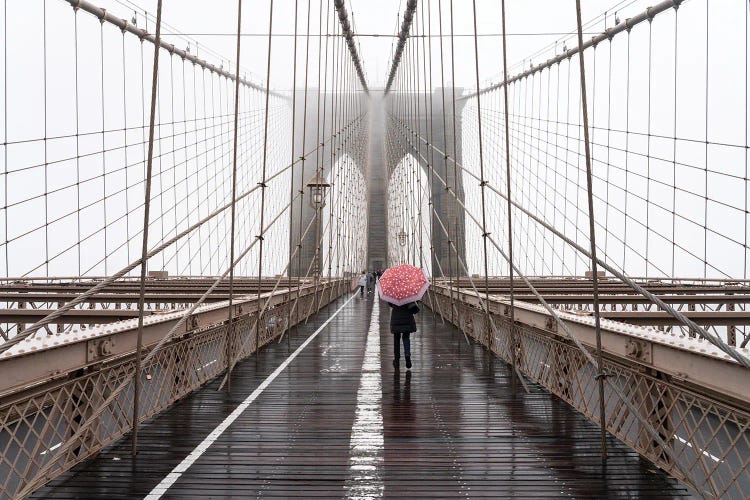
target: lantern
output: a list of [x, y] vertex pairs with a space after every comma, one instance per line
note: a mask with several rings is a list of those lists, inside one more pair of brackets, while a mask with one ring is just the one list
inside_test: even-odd
[[311, 208], [319, 209], [325, 206], [326, 191], [330, 184], [323, 178], [317, 174], [307, 182], [307, 186], [309, 189]]
[[398, 239], [399, 243], [402, 247], [406, 245], [408, 236], [404, 229], [402, 229], [398, 235]]

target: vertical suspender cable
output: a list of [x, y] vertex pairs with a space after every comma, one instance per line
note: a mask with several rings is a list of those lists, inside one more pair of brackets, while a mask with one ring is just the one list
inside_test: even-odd
[[[412, 98], [414, 102], [414, 118], [416, 125], [416, 132], [411, 135], [410, 142], [413, 147], [416, 143], [416, 150], [419, 151], [422, 142], [418, 142], [414, 139], [421, 133], [422, 121], [421, 117], [422, 113], [422, 107], [420, 101], [422, 97], [422, 88], [420, 84], [420, 59], [418, 50], [419, 38], [419, 22], [417, 21], [414, 28], [416, 37], [408, 45], [411, 50], [411, 61], [410, 65], [413, 69], [412, 74], [412, 81], [413, 85], [412, 94]], [[415, 167], [419, 161], [411, 162], [411, 168], [406, 172], [407, 184], [407, 192], [405, 196], [408, 202], [409, 210], [410, 229], [412, 236], [410, 244], [411, 265], [416, 265], [417, 254], [415, 225], [416, 217], [416, 205], [414, 196], [407, 196], [414, 193], [414, 177]], [[425, 135], [427, 123], [425, 119]], [[423, 161], [428, 164], [426, 157]], [[426, 114], [426, 105], [424, 111]]]
[[[456, 216], [454, 220], [454, 240], [458, 239], [459, 229], [458, 217], [457, 215], [459, 211], [457, 202], [459, 193], [458, 188], [458, 169], [456, 164], [457, 158], [456, 112], [455, 73], [455, 63], [453, 11], [453, 0], [450, 0], [450, 33], [451, 55], [451, 82], [452, 96], [451, 100], [452, 110], [452, 119], [453, 165], [454, 183], [453, 185], [455, 196], [454, 204]], [[454, 253], [456, 278], [454, 282], [456, 290], [456, 298], [458, 298], [458, 290], [460, 285], [459, 274], [459, 249], [455, 240], [453, 244], [454, 249]], [[455, 314], [452, 308], [451, 315]], [[457, 321], [452, 321], [455, 325]]]
[[[3, 16], [4, 32], [3, 37], [4, 55], [3, 59], [4, 65], [4, 80], [3, 85], [4, 101], [4, 124], [3, 129], [4, 135], [3, 150], [4, 154], [3, 171], [3, 178], [4, 200], [8, 200], [8, 134], [8, 112], [7, 108], [8, 96], [8, 74], [7, 11], [7, 0], [4, 3], [4, 12]], [[77, 11], [74, 15], [75, 29], [75, 61], [76, 77], [75, 81], [76, 109], [76, 159], [77, 171], [79, 162], [78, 147], [79, 136], [78, 131], [78, 102], [77, 53]], [[8, 211], [6, 207], [3, 211], [4, 219], [5, 272], [6, 276], [10, 276], [9, 263], [8, 240]], [[78, 275], [80, 275], [80, 215], [79, 215], [78, 260]], [[80, 210], [76, 212], [80, 214]]]
[[[744, 181], [746, 186], [748, 181], [748, 158], [750, 155], [750, 150], [748, 147], [748, 118], [750, 109], [748, 105], [748, 66], [749, 28], [748, 22], [750, 18], [748, 11], [746, 9], [745, 18], [745, 58], [744, 79], [745, 83], [744, 88], [746, 89], [744, 93], [745, 104], [744, 125], [745, 148], [744, 169]], [[744, 237], [743, 268], [743, 278], [747, 280], [747, 268], [748, 230], [748, 191], [744, 188], [744, 207], [745, 213], [743, 218], [744, 222], [744, 229], [743, 233]], [[741, 346], [745, 347], [750, 337], [747, 331], [747, 326], [742, 327], [743, 340]], [[675, 12], [675, 24], [677, 15]], [[676, 67], [676, 58], [675, 60], [675, 69]]]
[[[319, 36], [318, 73], [318, 80], [317, 125], [316, 138], [319, 146], [316, 151], [316, 178], [322, 178], [323, 174], [323, 163], [325, 155], [326, 99], [328, 68], [328, 49], [329, 21], [330, 3], [327, 2], [326, 18], [326, 24], [325, 61], [322, 68], [323, 74], [323, 87], [321, 92], [320, 82], [321, 84], [322, 36]], [[321, 221], [322, 203], [315, 203], [314, 198], [315, 208], [315, 238], [314, 242], [315, 246], [314, 259], [314, 284], [315, 288], [314, 297], [315, 302], [314, 307], [315, 312], [320, 311], [320, 299], [318, 291], [320, 283], [321, 263], [321, 241], [324, 237], [321, 233]], [[319, 32], [322, 35], [322, 0], [321, 1]], [[323, 108], [322, 117], [321, 116], [321, 95], [323, 100], [322, 104]]]
[[[173, 229], [175, 235], [178, 231], [178, 203], [177, 160], [176, 156], [175, 141], [177, 127], [176, 126], [174, 108], [175, 110], [174, 99], [175, 94], [174, 83], [174, 60], [173, 53], [170, 53], [170, 111], [170, 120], [172, 127], [170, 135], [171, 141], [171, 153], [173, 165], [169, 168], [172, 172], [172, 184], [169, 189], [173, 192], [173, 204], [171, 208], [173, 215]], [[174, 256], [176, 272], [180, 274], [179, 257], [181, 247], [175, 244]], [[167, 237], [164, 234], [163, 238]]]
[[[419, 40], [419, 23], [415, 22], [414, 31], [417, 36], [411, 44], [407, 38], [406, 46], [409, 56], [407, 67], [411, 70], [409, 73], [411, 77], [410, 80], [412, 85], [410, 94], [412, 103], [412, 132], [409, 138], [409, 145], [413, 147], [415, 143], [414, 137], [420, 134], [422, 124], [420, 118], [420, 113], [421, 107], [419, 101], [420, 97], [419, 93], [420, 89], [419, 80], [419, 60], [416, 45]], [[414, 243], [414, 225], [413, 221], [414, 217], [412, 204], [412, 200], [407, 196], [414, 191], [411, 186], [411, 174], [413, 171], [414, 163], [410, 164], [411, 169], [407, 169], [404, 173], [404, 179], [408, 187], [402, 194], [403, 199], [407, 210], [406, 220], [411, 222], [410, 229], [412, 236], [407, 246], [409, 250], [408, 254], [411, 265], [414, 265], [416, 250]], [[416, 148], [419, 152], [420, 143], [416, 143]], [[403, 183], [400, 189], [404, 189]]]
[[[123, 96], [123, 144], [127, 144], [128, 126], [127, 103], [127, 96], [126, 83], [127, 79], [126, 64], [125, 31], [122, 29], [121, 36], [122, 62], [123, 80], [122, 90]], [[130, 209], [129, 204], [128, 187], [130, 186], [129, 177], [128, 148], [124, 148], [123, 153], [123, 157], [125, 168], [125, 214], [125, 229], [126, 239], [130, 240]], [[126, 254], [127, 262], [131, 262], [131, 255], [130, 244], [126, 242]]]
[[[347, 109], [348, 93], [348, 83], [347, 60], [342, 54], [339, 66], [340, 88], [339, 92], [338, 109], [339, 116], [338, 121], [338, 142], [337, 149], [340, 162], [344, 162], [343, 166], [345, 173], [343, 184], [347, 198], [337, 208], [337, 234], [336, 243], [337, 265], [337, 275], [340, 280], [345, 279], [347, 275], [345, 259], [343, 252], [342, 241], [342, 231], [344, 238], [347, 230], [347, 226], [344, 222], [345, 215], [344, 211], [346, 206], [352, 206], [355, 193], [350, 191], [350, 163], [344, 155], [346, 135], [341, 126], [349, 121], [346, 113]], [[342, 294], [341, 288], [347, 291], [349, 286], [343, 281], [339, 281], [339, 287], [337, 291], [337, 297]], [[343, 43], [341, 47], [343, 53]]]
[[[427, 26], [426, 39], [427, 47], [428, 79], [426, 91], [430, 93], [428, 115], [429, 123], [428, 128], [431, 144], [426, 147], [429, 154], [429, 163], [434, 166], [434, 151], [431, 145], [434, 140], [433, 131], [434, 117], [433, 88], [432, 73], [433, 75], [432, 52], [432, 32], [431, 9], [430, 3], [427, 4]], [[436, 260], [435, 255], [434, 241], [432, 236], [433, 232], [433, 220], [431, 210], [434, 204], [434, 193], [433, 189], [432, 176], [430, 176], [430, 180], [423, 179], [427, 184], [426, 189], [428, 193], [428, 214], [430, 217], [428, 227], [429, 232], [430, 258], [430, 275], [434, 277], [435, 271], [432, 266]], [[424, 227], [424, 216], [422, 213], [422, 207], [420, 202], [420, 227]], [[448, 245], [448, 260], [450, 263], [450, 242]], [[444, 322], [444, 316], [440, 308], [441, 323]], [[418, 181], [423, 177], [420, 170]], [[424, 51], [425, 40], [423, 37], [423, 55]], [[440, 272], [441, 276], [444, 277], [444, 272]], [[441, 61], [441, 76], [442, 74], [442, 59]], [[422, 237], [420, 234], [420, 245], [422, 241]], [[441, 41], [440, 39], [442, 49], [442, 38]]]
[[235, 267], [234, 263], [235, 259], [235, 238], [236, 216], [236, 189], [237, 167], [238, 123], [239, 94], [240, 84], [241, 27], [242, 0], [238, 0], [237, 25], [235, 90], [234, 109], [233, 159], [232, 174], [232, 195], [230, 235], [230, 258], [229, 265], [230, 269], [229, 280], [228, 321], [225, 342], [227, 370], [226, 382], [227, 392], [231, 391], [232, 348], [233, 340], [233, 298]]
[[596, 376], [598, 383], [601, 438], [601, 453], [603, 461], [607, 458], [606, 435], [606, 411], [604, 397], [604, 377], [603, 362], [601, 344], [601, 325], [599, 295], [598, 270], [595, 236], [595, 224], [593, 200], [593, 187], [588, 115], [588, 106], [586, 92], [585, 67], [585, 60], [584, 56], [581, 13], [581, 0], [576, 0], [577, 32], [578, 36], [581, 96], [581, 101], [583, 120], [584, 141], [586, 160], [586, 168], [589, 222], [589, 233], [592, 271], [593, 299], [596, 340], [596, 349], [598, 372]]
[[417, 4], [417, 0], [407, 0], [407, 4], [404, 11], [404, 17], [398, 36], [398, 43], [393, 56], [392, 65], [388, 77], [384, 93], [384, 96], [388, 94], [393, 83], [403, 52], [406, 43], [408, 38], [413, 17]]
[[[353, 205], [355, 194], [350, 191], [350, 169], [351, 165], [348, 157], [344, 157], [346, 135], [344, 125], [349, 120], [346, 114], [347, 106], [347, 59], [343, 54], [345, 49], [342, 43], [340, 47], [341, 53], [339, 67], [339, 91], [337, 108], [338, 112], [337, 128], [338, 132], [337, 147], [337, 151], [338, 161], [341, 162], [345, 172], [344, 179], [344, 189], [341, 190], [346, 192], [346, 198], [337, 208], [337, 231], [336, 242], [337, 264], [337, 277], [342, 281], [346, 277], [345, 265], [343, 262], [343, 251], [341, 245], [342, 235], [347, 229], [344, 223], [344, 207]], [[342, 286], [346, 291], [347, 287], [344, 282], [340, 281], [337, 296], [342, 294]]]
[[627, 52], [626, 75], [625, 123], [625, 138], [624, 149], [626, 153], [624, 159], [624, 170], [625, 182], [623, 206], [622, 210], [624, 221], [622, 243], [622, 261], [621, 268], [623, 272], [627, 269], [627, 265], [628, 218], [630, 218], [628, 209], [629, 191], [629, 180], [630, 176], [629, 163], [629, 159], [631, 155], [627, 153], [630, 149], [630, 98], [631, 92], [630, 88], [631, 74], [631, 32], [628, 28], [627, 35]]
[[[332, 67], [332, 71], [330, 105], [331, 109], [330, 118], [331, 123], [330, 126], [331, 133], [330, 137], [329, 160], [331, 192], [330, 193], [330, 206], [328, 212], [329, 221], [327, 261], [328, 266], [327, 279], [329, 287], [331, 286], [332, 268], [333, 254], [332, 249], [334, 222], [334, 214], [336, 199], [336, 188], [337, 180], [339, 175], [338, 168], [334, 171], [335, 161], [335, 152], [336, 110], [337, 82], [338, 56], [338, 47], [337, 26], [334, 22], [333, 29], [333, 33], [334, 37], [331, 52], [333, 56]], [[330, 303], [332, 288], [328, 288], [328, 298], [326, 301], [326, 306]]]
[[485, 296], [487, 323], [487, 329], [490, 333], [489, 288], [487, 243], [488, 235], [486, 224], [486, 195], [485, 190], [487, 182], [484, 176], [482, 126], [481, 115], [479, 69], [476, 4], [476, 0], [472, 0], [474, 50], [475, 52], [475, 81], [477, 92], [476, 96], [477, 102], [478, 142], [479, 163], [480, 171], [481, 202], [482, 210], [482, 232], [483, 246], [484, 268]]
[[[261, 200], [259, 226], [259, 234], [257, 237], [259, 241], [258, 268], [257, 299], [259, 305], [262, 289], [261, 283], [263, 266], [264, 232], [264, 227], [266, 183], [267, 160], [268, 128], [270, 88], [271, 55], [272, 41], [273, 11], [274, 1], [270, 0], [269, 11], [269, 23], [266, 79], [264, 123], [263, 148], [263, 154], [261, 180], [259, 184], [261, 191]], [[261, 324], [261, 319], [259, 316], [256, 321], [255, 347], [256, 353], [259, 351], [259, 335]]]
[[[294, 191], [294, 167], [295, 163], [296, 117], [296, 89], [297, 67], [297, 45], [298, 23], [298, 0], [295, 0], [294, 29], [294, 36], [292, 88], [292, 113], [291, 136], [291, 149], [290, 160], [291, 166], [289, 199], [291, 204], [295, 198]], [[294, 217], [293, 205], [289, 206], [289, 257], [287, 275], [288, 279], [287, 312], [287, 333], [291, 326], [292, 302], [291, 298], [292, 286], [293, 234], [293, 215]]]
[[[748, 158], [750, 151], [748, 144], [749, 131], [748, 126], [748, 118], [750, 115], [750, 108], [748, 105], [749, 82], [748, 77], [748, 52], [750, 32], [749, 22], [750, 18], [748, 11], [746, 11], [745, 18], [745, 58], [744, 79], [745, 83], [744, 88], [746, 89], [744, 93], [745, 104], [744, 125], [745, 148], [744, 169], [744, 181], [746, 185], [748, 181]], [[748, 229], [748, 191], [744, 188], [744, 207], [745, 211], [744, 222], [744, 227], [743, 278], [746, 279], [748, 275], [747, 270]], [[677, 22], [677, 12], [675, 12], [675, 25]], [[677, 63], [675, 57], [675, 69]], [[675, 47], [677, 45], [675, 36]], [[743, 334], [746, 328], [743, 327]], [[748, 339], [747, 334], [744, 339]]]
[[[45, 244], [45, 274], [49, 277], [49, 263], [50, 259], [49, 250], [49, 175], [48, 152], [48, 115], [47, 117], [48, 100], [47, 96], [48, 92], [47, 51], [47, 1], [43, 5], [43, 53], [43, 99], [44, 115], [43, 122], [44, 138], [43, 142], [44, 176], [44, 230], [45, 234], [44, 238]], [[102, 159], [106, 154], [102, 151]], [[103, 202], [106, 207], [106, 198]], [[105, 232], [105, 243], [106, 241], [106, 230]], [[7, 185], [7, 175], [5, 181]], [[7, 101], [4, 105], [7, 107]], [[10, 274], [5, 275], [10, 277]]]
[[[672, 178], [677, 179], [677, 154], [678, 100], [678, 54], [679, 15], [678, 7], [675, 6], [674, 47], [673, 100], [672, 156]], [[672, 189], [672, 202], [671, 213], [672, 221], [671, 244], [671, 270], [670, 275], [675, 277], [676, 243], [676, 228], [677, 222], [676, 213], [677, 185], [673, 182]], [[611, 40], [610, 42], [610, 66], [611, 64]], [[604, 248], [607, 249], [607, 241], [605, 236], [605, 244]], [[747, 226], [744, 233], [747, 234]], [[607, 206], [609, 210], [609, 204]], [[745, 208], [747, 209], [747, 203]]]
[[[337, 191], [340, 182], [342, 165], [338, 165], [336, 171], [336, 178], [333, 177], [333, 169], [336, 164], [337, 135], [339, 104], [340, 86], [339, 86], [341, 54], [338, 36], [335, 36], [333, 46], [334, 61], [332, 73], [331, 120], [331, 135], [330, 158], [332, 186], [331, 187], [331, 206], [329, 210], [329, 234], [328, 257], [328, 285], [332, 287], [333, 245], [334, 223], [335, 214], [337, 206], [335, 202], [336, 200], [340, 206], [342, 194], [341, 191]], [[327, 303], [330, 304], [332, 298], [333, 288], [330, 288]], [[338, 219], [336, 219], [336, 231], [338, 234], [339, 228]], [[337, 28], [334, 22], [334, 34], [336, 34]], [[338, 251], [336, 257], [338, 260]]]
[[[704, 206], [703, 214], [704, 250], [703, 259], [704, 271], [703, 278], [707, 278], [708, 262], [708, 192], [709, 172], [708, 167], [709, 157], [709, 116], [710, 94], [709, 64], [710, 52], [709, 37], [710, 29], [709, 20], [710, 8], [709, 6], [710, 2], [705, 2], [706, 9], [705, 13], [706, 27], [705, 45], [706, 49], [705, 74], [705, 91], [704, 100], [705, 104], [704, 123], [705, 140], [704, 149], [705, 153], [703, 166], [704, 176], [704, 195], [703, 200]], [[650, 25], [652, 18], [649, 18]], [[648, 232], [647, 237], [646, 241], [648, 241]]]
[[[420, 79], [419, 36], [419, 21], [414, 23], [414, 30], [415, 38], [407, 41], [411, 54], [411, 63], [414, 87], [412, 95], [415, 103], [415, 113], [416, 133], [411, 136], [410, 140], [414, 145], [415, 141], [414, 138], [421, 134], [422, 118], [421, 120], [422, 110], [420, 103], [422, 91]], [[418, 160], [410, 163], [410, 168], [406, 171], [407, 185], [407, 190], [404, 194], [408, 202], [409, 209], [410, 231], [412, 236], [410, 242], [411, 254], [411, 265], [416, 265], [417, 259], [416, 230], [416, 214], [417, 208], [414, 194], [415, 192], [414, 185], [415, 169], [418, 164]], [[426, 108], [425, 104], [425, 134], [427, 133]], [[421, 142], [416, 142], [417, 152], [421, 146]], [[421, 6], [422, 13], [421, 17], [423, 21], [424, 2]], [[420, 259], [423, 257], [420, 253]]]
[[[649, 277], [649, 241], [652, 230], [649, 224], [650, 220], [651, 204], [650, 198], [651, 190], [651, 139], [652, 121], [651, 117], [652, 111], [652, 65], [653, 53], [652, 46], [653, 42], [652, 23], [653, 19], [649, 19], [648, 64], [647, 118], [646, 153], [646, 209], [645, 222], [646, 230], [645, 253], [645, 276]], [[595, 64], [593, 69], [594, 77], [594, 93], [593, 102], [596, 102], [595, 92], [596, 74]], [[596, 123], [595, 108], [592, 111], [592, 121]], [[594, 65], [596, 60], [594, 47]]]
[[510, 309], [509, 313], [510, 319], [510, 357], [512, 369], [512, 383], [515, 385], [517, 375], [516, 364], [516, 356], [517, 352], [515, 336], [515, 304], [513, 258], [513, 231], [512, 220], [511, 163], [510, 156], [511, 152], [510, 143], [510, 132], [508, 100], [508, 79], [507, 56], [506, 19], [505, 0], [501, 0], [503, 58], [503, 71], [504, 83], [503, 87], [504, 101], [504, 109], [506, 173], [507, 205], [509, 278], [510, 292], [509, 296], [510, 302]]
[[103, 32], [104, 20], [100, 18], [100, 64], [101, 68], [100, 77], [101, 105], [102, 110], [101, 121], [102, 130], [101, 135], [101, 147], [102, 173], [101, 177], [102, 181], [102, 205], [103, 225], [102, 230], [104, 237], [104, 275], [108, 274], [108, 256], [109, 252], [108, 235], [107, 198], [106, 151], [105, 134], [106, 127], [105, 122], [106, 115], [105, 96], [104, 69], [105, 65], [104, 44], [104, 36]]
[[[442, 0], [438, 0], [438, 11], [440, 54], [441, 104], [443, 131], [443, 146], [444, 152], [443, 156], [444, 172], [446, 183], [446, 200], [444, 204], [445, 210], [448, 211], [448, 207], [451, 188], [448, 184], [449, 183], [448, 164], [448, 149], [447, 128], [445, 90], [444, 57], [442, 19]], [[451, 257], [452, 241], [458, 238], [454, 227], [453, 238], [450, 237], [450, 225], [448, 228], [449, 235], [447, 247], [448, 256], [448, 276], [450, 291], [450, 308], [451, 314], [449, 320], [452, 324], [454, 321], [453, 313], [455, 306], [454, 295], [453, 262]], [[430, 213], [430, 220], [432, 225], [432, 217]], [[432, 182], [430, 187], [432, 190]], [[455, 190], [455, 182], [453, 187]]]
[[[317, 145], [319, 146], [320, 129], [320, 119], [321, 115], [320, 110], [321, 86], [321, 70], [322, 52], [323, 48], [322, 41], [323, 37], [322, 30], [323, 8], [323, 0], [319, 0], [318, 55], [317, 90], [316, 121], [316, 129], [315, 140]], [[319, 247], [318, 243], [319, 233], [319, 229], [317, 221], [319, 213], [315, 207], [315, 229], [313, 242], [313, 256], [310, 264], [313, 270], [314, 283], [313, 306], [317, 309], [318, 304], [317, 291], [318, 281], [315, 275], [315, 270], [318, 263], [318, 255]], [[319, 147], [318, 146], [315, 150], [315, 172], [317, 177], [319, 171], [319, 160], [318, 162]], [[310, 313], [310, 308], [308, 308], [305, 319], [306, 323]], [[312, 193], [311, 194], [311, 202], [313, 202]], [[306, 180], [303, 179], [303, 187]], [[308, 265], [308, 274], [310, 268]]]
[[[428, 115], [429, 123], [428, 127], [430, 142], [426, 147], [429, 154], [429, 164], [434, 167], [434, 149], [433, 145], [434, 139], [433, 129], [434, 121], [433, 84], [432, 76], [433, 72], [432, 55], [432, 35], [431, 6], [429, 2], [427, 5], [427, 46], [428, 58], [427, 56], [428, 67], [427, 74], [429, 75], [426, 89], [429, 93], [429, 104]], [[432, 264], [437, 264], [438, 270], [443, 278], [446, 276], [441, 263], [435, 257], [435, 252], [432, 235], [434, 229], [432, 211], [434, 204], [433, 175], [430, 175], [430, 180], [427, 184], [427, 188], [429, 195], [428, 213], [430, 217], [428, 228], [429, 232], [431, 276], [434, 276], [436, 271], [432, 268]], [[443, 310], [434, 299], [433, 301], [438, 307], [438, 311], [443, 325], [445, 320]], [[448, 262], [450, 268], [450, 237], [448, 234], [447, 254]], [[420, 227], [424, 226], [420, 203]], [[429, 173], [433, 174], [435, 168], [431, 168]], [[425, 41], [423, 36], [423, 55]], [[434, 324], [437, 317], [433, 316]], [[442, 58], [441, 60], [441, 75], [442, 73]], [[423, 172], [419, 171], [420, 177]], [[443, 204], [444, 210], [447, 205]], [[433, 300], [435, 296], [433, 291]]]
[[143, 336], [143, 332], [145, 284], [147, 265], [149, 220], [150, 214], [154, 135], [154, 128], [158, 82], [158, 76], [161, 28], [162, 0], [158, 0], [154, 49], [149, 130], [147, 165], [144, 202], [144, 217], [143, 221], [140, 284], [138, 307], [138, 325], [135, 366], [132, 427], [132, 444], [131, 453], [134, 457], [137, 452], [137, 438], [139, 414], [139, 403], [141, 379], [141, 363]]
[[[417, 37], [413, 42], [416, 58], [417, 91], [416, 96], [417, 102], [422, 99], [422, 111], [417, 115], [418, 125], [424, 123], [424, 135], [428, 138], [427, 142], [431, 143], [430, 126], [430, 110], [427, 93], [429, 92], [427, 60], [425, 53], [425, 46], [428, 40], [425, 34], [425, 2], [419, 4], [421, 25], [419, 21], [415, 22], [415, 33]], [[418, 172], [423, 168], [417, 160], [412, 165], [410, 180], [410, 193], [417, 193], [417, 197], [411, 196], [412, 203], [414, 207], [412, 217], [415, 221], [411, 227], [420, 229], [421, 213], [421, 194], [418, 188], [420, 183]], [[429, 155], [429, 146], [426, 145], [423, 160], [428, 169], [431, 167], [431, 159]], [[418, 152], [422, 141], [416, 141], [420, 131], [414, 136]], [[421, 234], [419, 240], [420, 248], [420, 254], [422, 253]], [[419, 48], [420, 40], [422, 45], [421, 56]], [[417, 241], [415, 236], [414, 244], [416, 247]], [[420, 66], [422, 72], [420, 78]], [[421, 119], [424, 114], [424, 120]]]
[[[183, 139], [185, 146], [184, 150], [185, 158], [185, 176], [184, 180], [187, 192], [189, 189], [189, 175], [188, 138], [188, 132], [187, 130], [189, 121], [187, 115], [187, 90], [185, 66], [186, 66], [183, 59], [182, 66], [182, 95]], [[187, 267], [187, 273], [192, 276], [193, 260], [195, 256], [192, 251], [192, 237], [188, 236], [187, 245], [188, 254], [190, 257], [189, 265]], [[188, 208], [187, 225], [190, 226], [190, 211]], [[197, 175], [196, 176], [196, 185], [198, 184]], [[196, 215], [201, 212], [196, 211]]]
[[302, 140], [301, 171], [300, 178], [300, 188], [299, 190], [300, 198], [298, 227], [299, 233], [298, 232], [297, 275], [298, 273], [297, 294], [295, 304], [297, 312], [297, 319], [296, 323], [299, 323], [299, 301], [301, 290], [301, 272], [302, 268], [303, 222], [304, 194], [305, 178], [304, 180], [306, 155], [305, 150], [306, 145], [307, 123], [308, 86], [309, 66], [310, 32], [311, 6], [311, 0], [308, 0], [307, 11], [306, 46], [304, 93], [302, 123], [303, 121]]

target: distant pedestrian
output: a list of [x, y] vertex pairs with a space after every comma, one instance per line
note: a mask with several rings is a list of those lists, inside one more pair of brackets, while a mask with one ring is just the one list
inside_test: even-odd
[[374, 272], [368, 272], [367, 275], [367, 284], [368, 294], [373, 292], [375, 284], [375, 277], [373, 273]]
[[366, 287], [368, 283], [367, 275], [363, 272], [360, 276], [358, 282], [360, 290], [360, 296], [364, 295], [365, 286]]
[[399, 369], [400, 359], [400, 344], [403, 343], [404, 353], [407, 369], [412, 368], [410, 345], [410, 334], [416, 332], [416, 322], [414, 316], [421, 310], [416, 302], [412, 302], [401, 306], [398, 306], [388, 303], [391, 308], [390, 328], [394, 338], [394, 354], [393, 365], [395, 369]]

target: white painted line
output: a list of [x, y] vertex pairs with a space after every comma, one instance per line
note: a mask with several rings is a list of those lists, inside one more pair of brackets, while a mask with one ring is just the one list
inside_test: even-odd
[[62, 444], [62, 442], [60, 442], [51, 447], [47, 450], [41, 452], [40, 455], [45, 455], [49, 452], [53, 451], [59, 448]]
[[[715, 462], [721, 463], [725, 461], [716, 456], [702, 449], [697, 448], [698, 451]], [[690, 442], [683, 438], [675, 434], [674, 437], [682, 443], [686, 445], [691, 448], [693, 448], [693, 446]]]
[[380, 351], [379, 301], [376, 295], [369, 326], [362, 371], [357, 398], [357, 407], [350, 442], [349, 476], [345, 487], [347, 499], [361, 499], [382, 498], [384, 491], [384, 485], [381, 475], [384, 442], [382, 410], [382, 389]]
[[249, 406], [298, 355], [338, 314], [356, 296], [354, 294], [337, 310], [311, 335], [272, 373], [228, 416], [179, 464], [156, 486], [150, 492], [144, 499], [153, 500], [159, 499], [176, 481], [222, 434]]

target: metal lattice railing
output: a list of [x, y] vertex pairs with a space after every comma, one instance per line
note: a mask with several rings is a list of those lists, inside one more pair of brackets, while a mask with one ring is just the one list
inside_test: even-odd
[[[22, 496], [83, 461], [131, 431], [133, 408], [133, 380], [111, 400], [107, 401], [122, 383], [127, 381], [135, 369], [133, 356], [125, 356], [78, 371], [52, 383], [4, 397], [0, 412], [0, 499]], [[348, 284], [338, 279], [320, 286], [318, 301], [312, 293], [298, 297], [285, 291], [276, 292], [286, 300], [265, 310], [259, 319], [257, 310], [237, 318], [230, 339], [226, 322], [177, 337], [164, 346], [141, 370], [140, 422], [153, 417], [183, 397], [226, 371], [227, 363], [226, 352], [233, 352], [238, 359], [247, 357], [279, 337], [291, 326], [297, 324], [316, 312], [314, 307], [324, 306], [348, 290]], [[232, 343], [232, 349], [227, 349], [227, 341]]]
[[[750, 413], [740, 405], [727, 404], [726, 399], [692, 387], [689, 383], [639, 365], [607, 356], [604, 365], [608, 381], [605, 392], [606, 426], [608, 432], [674, 477], [694, 487], [699, 495], [716, 498], [747, 498], [750, 492]], [[599, 423], [599, 397], [594, 369], [577, 346], [560, 335], [516, 322], [516, 363], [518, 371], [562, 399], [594, 422]], [[511, 359], [511, 324], [507, 317], [493, 312], [491, 316], [494, 328], [489, 327], [486, 312], [459, 299], [453, 301], [453, 313], [443, 315], [448, 320], [453, 319], [459, 329], [507, 362]], [[451, 311], [451, 297], [440, 293], [428, 295], [428, 302], [434, 310]], [[664, 449], [656, 440], [653, 433], [654, 428], [670, 449]], [[651, 430], [642, 424], [644, 420], [652, 426]], [[632, 404], [624, 404], [624, 397]], [[633, 408], [640, 414], [634, 415]]]

